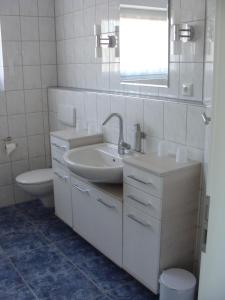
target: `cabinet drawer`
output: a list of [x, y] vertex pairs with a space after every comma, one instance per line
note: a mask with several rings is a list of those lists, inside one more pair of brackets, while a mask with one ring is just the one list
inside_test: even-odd
[[64, 163], [63, 156], [63, 155], [65, 152], [54, 147], [52, 147], [52, 162], [53, 170], [57, 164], [58, 164], [65, 168], [66, 167]]
[[51, 146], [55, 148], [64, 152], [68, 150], [69, 150], [69, 145], [66, 141], [52, 137], [51, 138]]
[[123, 264], [125, 269], [144, 284], [146, 286], [156, 293], [158, 292], [159, 259], [160, 255], [160, 234], [161, 226], [160, 222], [156, 219], [151, 217], [140, 211], [125, 204], [124, 210], [124, 214], [123, 251]]
[[127, 184], [124, 184], [124, 198], [125, 204], [130, 205], [136, 208], [141, 210], [155, 218], [161, 219], [161, 208], [162, 204], [161, 199], [158, 198], [139, 190], [132, 186]]
[[163, 179], [149, 172], [142, 170], [136, 168], [128, 165], [124, 165], [124, 181], [129, 184], [145, 192], [161, 198], [163, 194]]

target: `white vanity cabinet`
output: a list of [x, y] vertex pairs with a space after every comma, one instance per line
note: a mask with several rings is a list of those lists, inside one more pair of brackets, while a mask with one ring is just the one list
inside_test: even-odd
[[[109, 194], [105, 191], [103, 186], [100, 190], [94, 185], [80, 180], [72, 175], [71, 177], [72, 195], [73, 210], [74, 230], [88, 241], [95, 247], [117, 264], [117, 265], [122, 266], [122, 199]], [[116, 189], [116, 187], [111, 189]]]
[[124, 160], [124, 198], [123, 221], [123, 266], [127, 271], [155, 293], [158, 293], [158, 284], [159, 276], [162, 270], [172, 267], [184, 267], [189, 269], [193, 268], [196, 231], [197, 213], [200, 182], [200, 164], [195, 162], [189, 162], [185, 164], [177, 164], [174, 157], [159, 158], [154, 154], [130, 158]]
[[102, 134], [90, 135], [86, 132], [79, 133], [72, 129], [66, 129], [68, 130], [57, 131], [51, 133], [51, 146], [52, 162], [52, 166], [54, 174], [54, 194], [55, 210], [55, 214], [64, 222], [71, 227], [73, 227], [73, 218], [72, 207], [71, 192], [70, 173], [63, 160], [63, 155], [66, 151], [80, 146], [84, 146], [90, 144], [98, 143], [102, 142]]

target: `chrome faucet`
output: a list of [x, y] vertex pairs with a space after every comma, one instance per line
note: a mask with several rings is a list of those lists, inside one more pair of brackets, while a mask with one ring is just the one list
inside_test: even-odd
[[123, 128], [123, 120], [121, 115], [117, 113], [111, 113], [108, 118], [104, 121], [102, 125], [104, 126], [105, 125], [112, 119], [110, 118], [117, 117], [119, 120], [119, 133], [118, 148], [118, 152], [120, 155], [124, 155], [125, 154], [125, 150], [128, 150], [132, 147], [124, 141]]
[[134, 150], [137, 152], [142, 152], [142, 139], [145, 139], [146, 138], [146, 134], [142, 131], [141, 132], [141, 127], [139, 123], [135, 124], [135, 143]]

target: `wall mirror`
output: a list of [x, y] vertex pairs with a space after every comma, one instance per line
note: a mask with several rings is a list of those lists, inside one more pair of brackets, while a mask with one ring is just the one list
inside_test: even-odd
[[122, 84], [135, 85], [139, 85], [168, 86], [169, 62], [169, 0], [120, 0], [120, 75]]

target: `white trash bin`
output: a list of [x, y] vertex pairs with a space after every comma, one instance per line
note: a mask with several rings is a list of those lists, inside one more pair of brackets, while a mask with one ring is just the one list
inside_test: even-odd
[[163, 272], [160, 277], [160, 300], [194, 300], [195, 296], [196, 279], [194, 275], [186, 270], [173, 268], [175, 269], [170, 269]]

